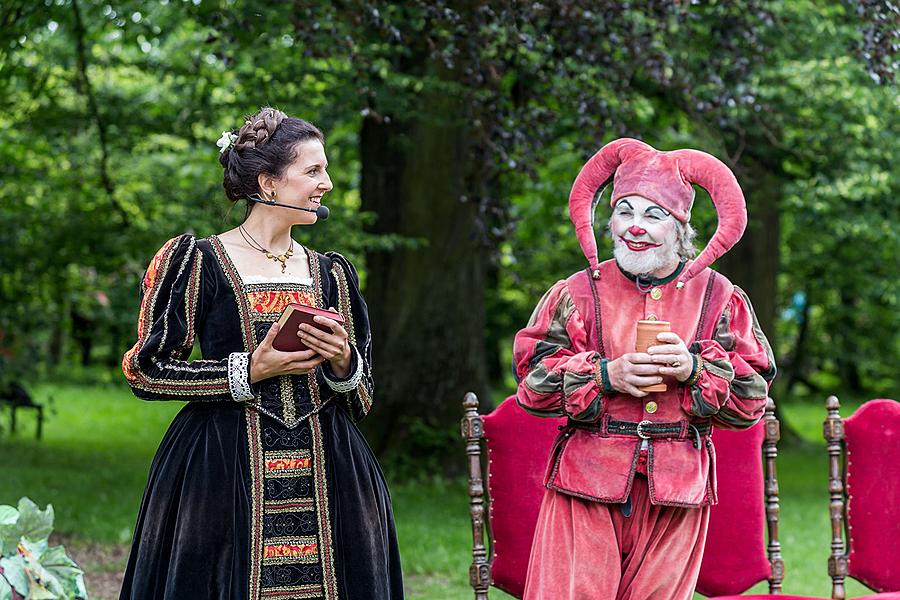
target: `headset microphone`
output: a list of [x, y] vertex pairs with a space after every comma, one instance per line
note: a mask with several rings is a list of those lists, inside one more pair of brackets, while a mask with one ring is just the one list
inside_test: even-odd
[[318, 219], [325, 220], [329, 218], [330, 214], [330, 210], [325, 205], [319, 205], [316, 209], [299, 207], [281, 203], [270, 200], [264, 200], [258, 195], [253, 195], [248, 197], [248, 201], [288, 208], [302, 211], [315, 213]]

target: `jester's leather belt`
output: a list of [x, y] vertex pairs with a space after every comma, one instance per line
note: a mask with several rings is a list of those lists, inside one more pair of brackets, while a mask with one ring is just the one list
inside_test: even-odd
[[654, 439], [687, 439], [691, 438], [696, 448], [700, 448], [700, 438], [708, 436], [711, 430], [710, 422], [691, 423], [685, 420], [673, 422], [654, 422], [647, 420], [637, 422], [606, 419], [595, 423], [586, 423], [569, 419], [564, 428], [571, 429], [579, 429], [596, 432], [604, 436], [609, 435], [629, 435], [638, 437], [645, 440]]

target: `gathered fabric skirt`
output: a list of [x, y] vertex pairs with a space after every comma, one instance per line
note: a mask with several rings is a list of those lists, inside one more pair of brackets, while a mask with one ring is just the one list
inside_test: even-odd
[[[176, 415], [154, 458], [138, 516], [132, 547], [119, 600], [177, 600], [192, 599], [243, 600], [269, 597], [281, 599], [398, 599], [403, 597], [399, 552], [388, 490], [380, 467], [358, 428], [342, 409], [330, 403], [318, 415], [321, 449], [319, 470], [326, 483], [317, 512], [286, 514], [267, 515], [264, 526], [261, 499], [254, 499], [254, 462], [248, 443], [246, 407], [236, 404], [190, 402]], [[292, 430], [263, 415], [258, 415], [259, 439], [278, 442], [303, 437], [303, 424]], [[270, 537], [281, 545], [253, 541], [273, 527], [280, 533], [299, 535], [309, 543], [288, 542], [288, 538]], [[266, 464], [295, 466], [284, 460]], [[325, 521], [315, 519], [316, 514], [326, 515]], [[279, 484], [284, 478], [265, 482]], [[309, 478], [297, 477], [301, 485]], [[300, 558], [291, 558], [293, 549]]]

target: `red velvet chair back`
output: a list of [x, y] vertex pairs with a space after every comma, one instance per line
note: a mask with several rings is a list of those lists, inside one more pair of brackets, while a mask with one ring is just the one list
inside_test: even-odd
[[772, 571], [767, 554], [765, 535], [766, 515], [762, 446], [765, 435], [766, 421], [761, 421], [747, 431], [737, 431], [714, 429], [712, 437], [716, 453], [718, 493], [719, 503], [711, 508], [710, 518], [705, 550], [696, 591], [706, 596], [741, 594], [754, 585], [771, 577]]
[[523, 594], [530, 550], [542, 498], [544, 493], [543, 478], [553, 442], [558, 432], [558, 426], [566, 422], [563, 418], [540, 418], [527, 414], [517, 403], [514, 395], [504, 401], [491, 413], [483, 417], [484, 432], [488, 453], [488, 468], [489, 520], [493, 552], [491, 570], [493, 585], [520, 599]]
[[847, 499], [846, 513], [849, 543], [848, 574], [878, 592], [900, 591], [900, 402], [887, 399], [876, 399], [865, 403], [854, 415], [844, 420], [845, 452], [845, 495]]

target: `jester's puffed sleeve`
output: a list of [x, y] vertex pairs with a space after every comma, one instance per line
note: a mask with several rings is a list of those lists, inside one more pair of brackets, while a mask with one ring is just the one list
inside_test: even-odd
[[601, 361], [598, 352], [586, 350], [587, 335], [582, 317], [578, 312], [570, 295], [565, 281], [559, 281], [541, 298], [526, 327], [518, 332], [514, 342], [513, 359], [518, 382], [517, 401], [526, 411], [539, 416], [564, 416], [581, 421], [593, 421], [600, 415], [602, 404], [600, 369]]
[[744, 291], [735, 286], [732, 297], [719, 318], [711, 340], [699, 340], [691, 344], [690, 350], [694, 357], [694, 372], [689, 382], [694, 381], [682, 407], [691, 414], [702, 417], [712, 417], [720, 427], [732, 429], [743, 429], [755, 424], [762, 416], [770, 386], [776, 374], [776, 368], [771, 347], [761, 329], [749, 300]]
[[199, 315], [202, 311], [203, 257], [193, 236], [186, 234], [170, 240], [155, 254], [141, 281], [141, 305], [138, 320], [138, 341], [124, 356], [121, 368], [136, 397], [149, 400], [178, 400], [227, 401], [252, 399], [249, 383], [249, 354], [239, 351], [219, 360], [187, 360], [192, 350]]
[[357, 272], [352, 263], [338, 253], [330, 252], [325, 255], [332, 259], [330, 272], [331, 284], [328, 298], [329, 306], [336, 308], [344, 318], [352, 354], [351, 365], [347, 376], [342, 378], [335, 374], [327, 361], [322, 364], [321, 370], [326, 384], [340, 400], [339, 404], [345, 407], [353, 420], [358, 422], [366, 415], [372, 406], [374, 387], [372, 376], [372, 358], [371, 335], [367, 306], [359, 288], [359, 280]]

